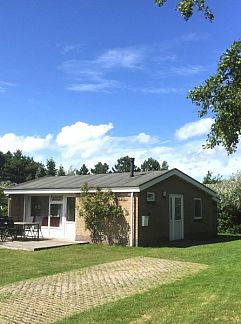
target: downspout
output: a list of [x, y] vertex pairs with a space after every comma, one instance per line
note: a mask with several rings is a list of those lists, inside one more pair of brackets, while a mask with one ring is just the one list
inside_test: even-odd
[[10, 198], [7, 194], [8, 198], [7, 199], [8, 205], [8, 217], [10, 217]]
[[24, 200], [23, 213], [23, 221], [26, 221], [26, 197], [24, 194]]
[[134, 217], [133, 212], [133, 192], [131, 192], [131, 199], [130, 214], [130, 247], [133, 247], [133, 222], [134, 224], [133, 219], [133, 215]]

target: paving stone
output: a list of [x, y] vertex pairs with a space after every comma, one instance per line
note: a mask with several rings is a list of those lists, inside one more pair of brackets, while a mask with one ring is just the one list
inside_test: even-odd
[[91, 308], [121, 299], [131, 295], [143, 292], [158, 285], [169, 283], [207, 268], [206, 265], [147, 257], [137, 257], [134, 258], [102, 264], [74, 271], [23, 281], [0, 287], [0, 323], [10, 323], [19, 324], [25, 323], [30, 324], [52, 323], [57, 320]]

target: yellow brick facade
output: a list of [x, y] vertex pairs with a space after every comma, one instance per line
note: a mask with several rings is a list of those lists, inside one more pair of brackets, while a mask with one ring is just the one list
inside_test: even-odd
[[[131, 224], [131, 210], [132, 208], [133, 215], [133, 245], [137, 245], [134, 243], [137, 241], [138, 237], [137, 238], [138, 233], [137, 228], [138, 230], [138, 199], [137, 195], [133, 194], [133, 199], [131, 200], [131, 193], [117, 193], [116, 196], [117, 197], [118, 205], [122, 207], [124, 214], [125, 219], [130, 228]], [[85, 227], [85, 222], [83, 217], [79, 216], [79, 211], [81, 203], [81, 198], [77, 196], [76, 201], [76, 240], [80, 240], [91, 241], [90, 232], [91, 231], [86, 230]], [[130, 231], [131, 233], [130, 229], [128, 234], [129, 240], [128, 245], [130, 245]], [[131, 202], [132, 201], [133, 205], [131, 208]]]

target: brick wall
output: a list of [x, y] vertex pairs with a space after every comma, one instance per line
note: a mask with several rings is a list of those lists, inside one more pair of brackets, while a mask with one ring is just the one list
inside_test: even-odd
[[[76, 240], [82, 240], [91, 241], [90, 233], [89, 231], [85, 229], [85, 225], [84, 218], [79, 216], [79, 209], [81, 205], [81, 198], [79, 197], [77, 198], [76, 199]], [[117, 196], [118, 205], [120, 205], [121, 206], [123, 210], [126, 223], [130, 226], [131, 206], [131, 194], [129, 193], [118, 193]], [[137, 215], [137, 211], [138, 205], [134, 203], [133, 204], [133, 213]], [[134, 229], [136, 226], [134, 223], [133, 225]], [[127, 233], [128, 238], [129, 237], [129, 233]]]
[[[164, 241], [169, 241], [169, 194], [183, 194], [184, 222], [184, 239], [203, 239], [216, 236], [217, 234], [217, 204], [213, 201], [211, 196], [189, 183], [175, 176], [173, 176], [152, 187], [141, 192], [139, 198], [139, 246], [148, 246], [157, 245]], [[194, 198], [201, 198], [202, 200], [203, 220], [193, 220], [194, 212]], [[149, 215], [149, 227], [141, 227], [141, 215]], [[146, 199], [147, 192], [155, 192], [156, 202], [147, 202]], [[163, 192], [166, 192], [166, 197], [163, 197]]]

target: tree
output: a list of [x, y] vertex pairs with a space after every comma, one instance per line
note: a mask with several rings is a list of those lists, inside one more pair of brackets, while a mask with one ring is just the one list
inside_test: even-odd
[[[207, 1], [205, 0], [179, 0], [177, 3], [176, 8], [181, 14], [184, 18], [186, 20], [188, 20], [193, 14], [194, 9], [204, 12], [204, 14], [205, 18], [211, 21], [213, 21], [214, 17], [213, 13], [211, 11], [207, 5], [206, 6]], [[155, 0], [155, 2], [158, 6], [162, 6], [168, 1], [166, 0]]]
[[108, 166], [105, 162], [104, 165], [102, 162], [98, 162], [91, 171], [92, 174], [104, 174], [108, 173], [109, 169], [109, 164]]
[[85, 164], [83, 164], [80, 169], [76, 171], [76, 174], [79, 175], [85, 175], [89, 174], [89, 170]]
[[79, 215], [84, 218], [85, 222], [85, 226], [87, 230], [89, 230], [91, 234], [91, 238], [94, 243], [101, 243], [107, 240], [109, 244], [114, 244], [127, 245], [128, 241], [129, 226], [125, 218], [124, 212], [121, 206], [119, 206], [115, 194], [111, 190], [107, 191], [103, 191], [99, 188], [97, 188], [95, 193], [89, 193], [87, 184], [81, 187], [81, 198], [80, 202]]
[[64, 169], [62, 165], [60, 165], [58, 170], [57, 173], [58, 176], [65, 176], [66, 174]]
[[151, 157], [146, 160], [145, 160], [141, 166], [141, 170], [144, 171], [156, 171], [160, 170], [160, 163], [156, 160]]
[[13, 153], [9, 152], [0, 155], [1, 159], [0, 173], [0, 177], [2, 181], [9, 181], [13, 183], [19, 183], [30, 180], [35, 179], [38, 169], [41, 164], [42, 163], [35, 162], [32, 157], [24, 156], [20, 150], [17, 150], [17, 151]]
[[219, 175], [215, 176], [211, 175], [214, 173], [209, 171], [208, 171], [206, 175], [203, 179], [203, 184], [214, 184], [222, 181], [222, 176]]
[[7, 216], [8, 212], [8, 201], [7, 197], [4, 193], [4, 188], [6, 188], [7, 184], [0, 184], [0, 216]]
[[56, 164], [54, 160], [52, 159], [54, 158], [51, 158], [47, 160], [47, 165], [46, 163], [47, 171], [47, 175], [50, 176], [56, 176], [57, 171], [56, 166]]
[[35, 176], [36, 178], [40, 178], [45, 176], [47, 175], [47, 171], [45, 167], [42, 163], [40, 163]]
[[[132, 159], [128, 156], [123, 156], [125, 157], [122, 157], [117, 160], [117, 164], [112, 168], [113, 172], [117, 173], [130, 172], [131, 160]], [[134, 166], [134, 171], [138, 172], [139, 170], [140, 172], [140, 168], [136, 166]]]
[[161, 166], [161, 170], [168, 170], [169, 169], [169, 165], [168, 165], [167, 161], [163, 161]]
[[233, 43], [230, 49], [228, 49], [226, 53], [221, 56], [216, 73], [207, 80], [205, 81], [204, 85], [199, 85], [189, 92], [188, 97], [198, 106], [202, 108], [199, 111], [199, 116], [203, 117], [210, 111], [212, 112], [214, 119], [214, 123], [212, 124], [210, 133], [208, 134], [206, 148], [212, 148], [219, 144], [223, 145], [229, 154], [234, 152], [240, 139], [241, 131], [241, 41]]
[[241, 234], [241, 172], [239, 171], [228, 179], [217, 182], [218, 183], [208, 185], [209, 187], [217, 192], [220, 199], [218, 206], [218, 231], [221, 233], [226, 233]]

